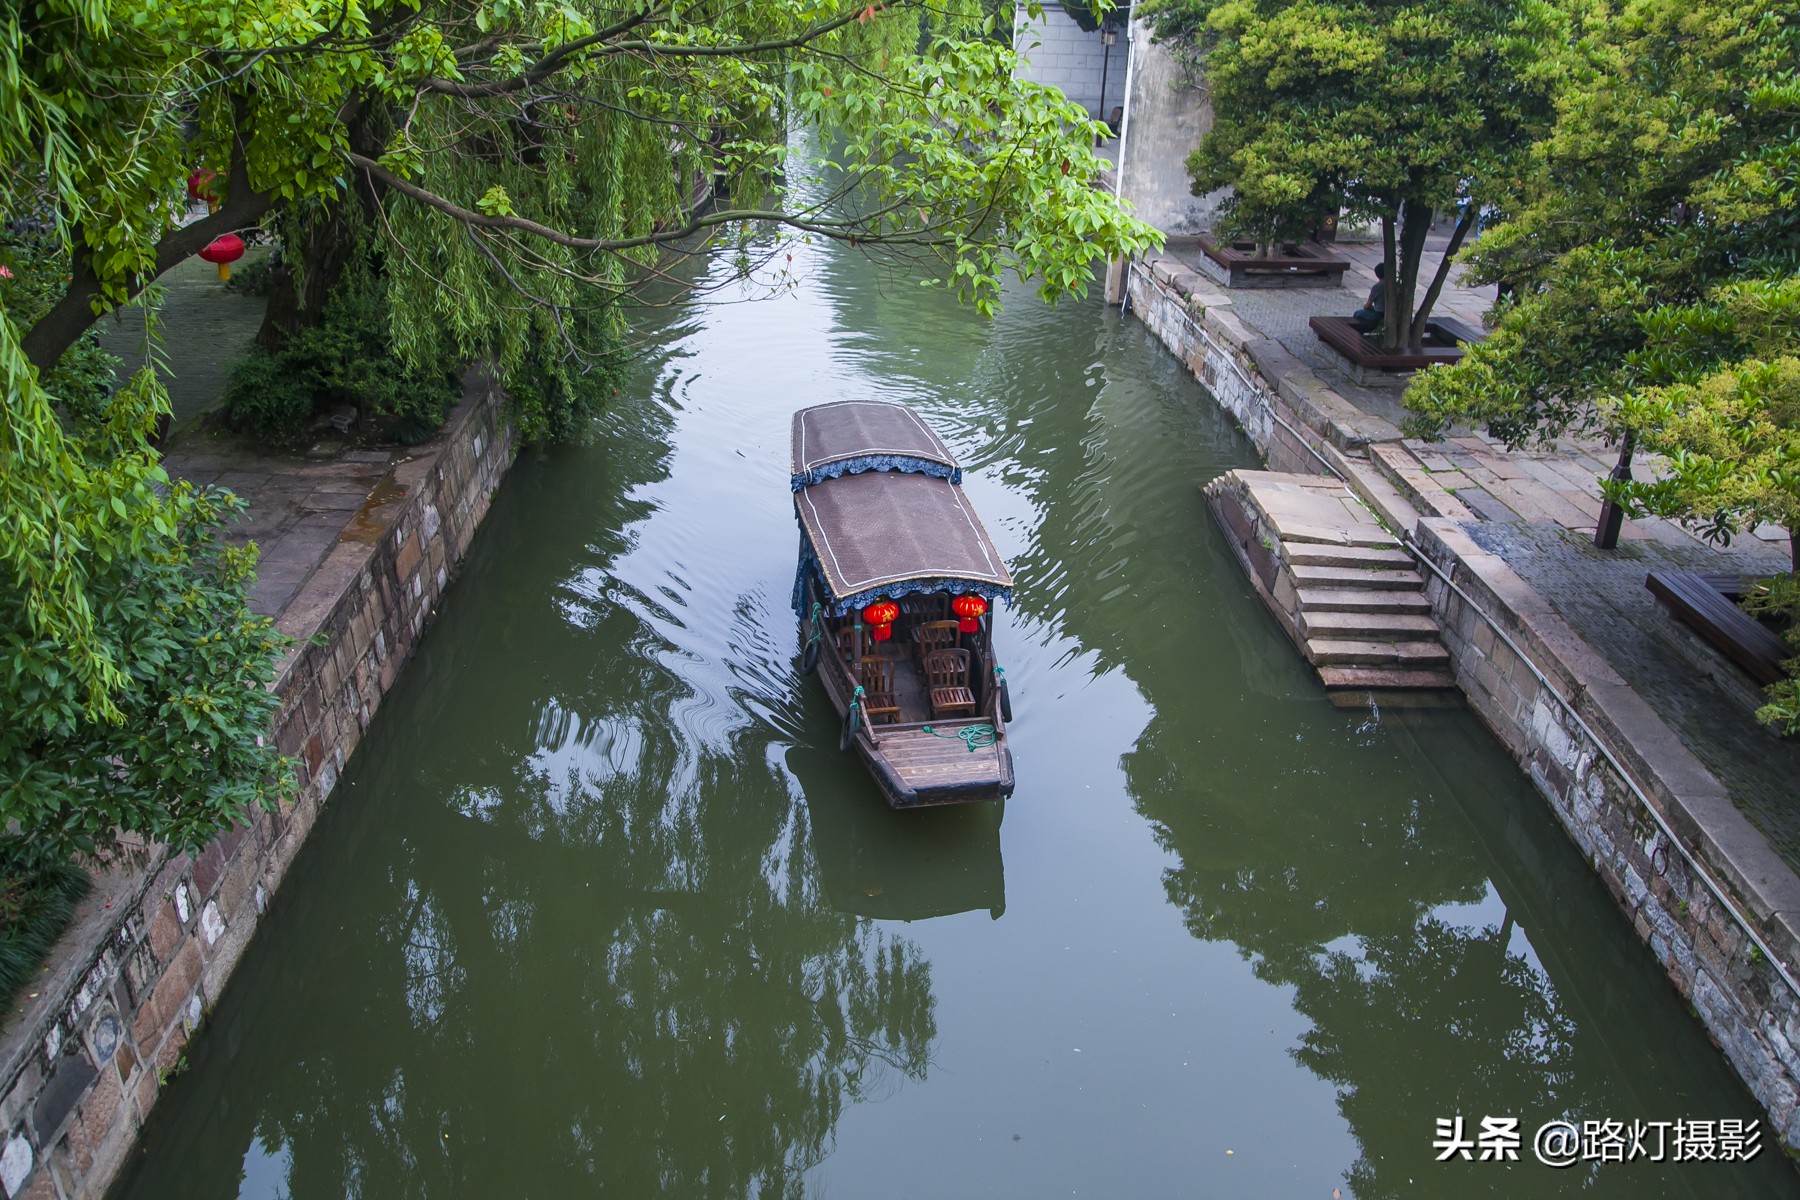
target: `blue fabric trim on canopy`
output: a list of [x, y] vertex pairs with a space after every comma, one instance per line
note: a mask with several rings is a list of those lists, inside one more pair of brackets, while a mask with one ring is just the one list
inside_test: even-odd
[[954, 484], [962, 483], [962, 468], [940, 462], [908, 455], [874, 454], [847, 458], [821, 464], [790, 478], [791, 490], [795, 492], [831, 479], [873, 471], [887, 471], [925, 475], [947, 479]]
[[909, 595], [948, 592], [956, 595], [971, 594], [982, 596], [991, 606], [1003, 601], [1010, 605], [1011, 589], [992, 584], [956, 578], [928, 578], [903, 581], [874, 588], [826, 604], [827, 611], [834, 616], [844, 616], [883, 597], [894, 601]]
[[989, 583], [951, 577], [904, 580], [836, 599], [832, 598], [819, 572], [817, 560], [809, 540], [802, 534], [799, 560], [792, 597], [792, 607], [798, 617], [805, 619], [810, 612], [807, 600], [807, 586], [809, 579], [818, 581], [823, 611], [829, 616], [844, 616], [883, 597], [896, 600], [909, 595], [942, 592], [979, 595], [994, 605], [1004, 601], [1010, 608], [1012, 589]]

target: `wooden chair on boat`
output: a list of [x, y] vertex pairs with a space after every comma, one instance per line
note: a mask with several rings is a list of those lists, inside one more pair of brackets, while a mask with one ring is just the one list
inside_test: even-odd
[[[836, 631], [836, 642], [843, 661], [848, 664], [854, 661], [857, 656], [857, 629], [855, 625], [847, 624]], [[868, 658], [870, 651], [870, 643], [865, 629], [862, 641], [862, 656]]]
[[944, 619], [949, 615], [946, 596], [934, 593], [905, 596], [897, 602], [901, 609], [901, 615], [894, 625], [894, 636], [905, 644], [910, 644], [913, 633], [922, 623]]
[[975, 716], [976, 700], [969, 686], [970, 652], [962, 649], [938, 650], [926, 656], [924, 662], [927, 690], [933, 717], [960, 715]]
[[896, 660], [888, 657], [864, 658], [861, 667], [861, 683], [864, 689], [863, 704], [871, 723], [892, 723], [899, 720], [900, 709], [895, 686]]
[[933, 653], [958, 648], [959, 642], [958, 622], [954, 620], [934, 620], [919, 625], [914, 632], [914, 646], [917, 657], [921, 664]]

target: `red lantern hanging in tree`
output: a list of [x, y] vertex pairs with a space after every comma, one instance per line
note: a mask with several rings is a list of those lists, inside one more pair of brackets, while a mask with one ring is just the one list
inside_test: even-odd
[[892, 631], [892, 623], [901, 615], [898, 605], [884, 598], [864, 608], [862, 612], [864, 621], [871, 626], [871, 636], [874, 641], [886, 641], [890, 639]]
[[219, 200], [215, 186], [218, 174], [210, 169], [201, 167], [194, 170], [187, 179], [187, 192], [191, 199], [207, 202], [209, 208], [216, 208]]
[[230, 269], [229, 264], [241, 258], [245, 252], [245, 242], [235, 234], [224, 234], [199, 251], [199, 257], [218, 266], [219, 279], [222, 283], [230, 280]]
[[962, 595], [955, 598], [952, 603], [952, 610], [959, 619], [959, 633], [971, 633], [979, 630], [979, 618], [987, 612], [987, 603], [981, 597], [974, 595]]

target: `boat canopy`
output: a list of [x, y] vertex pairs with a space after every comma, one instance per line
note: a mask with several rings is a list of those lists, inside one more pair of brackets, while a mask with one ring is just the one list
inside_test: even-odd
[[[1013, 582], [1005, 563], [960, 486], [948, 448], [910, 409], [898, 404], [857, 401], [804, 410], [794, 419], [794, 473], [799, 480], [810, 462], [824, 468], [858, 459], [846, 451], [882, 445], [882, 453], [863, 453], [860, 458], [901, 457], [908, 465], [876, 464], [848, 468], [795, 484], [795, 505], [803, 534], [794, 599], [796, 613], [806, 616], [806, 581], [818, 577], [831, 615], [842, 616], [879, 598], [942, 591], [979, 595], [993, 602], [1009, 598]], [[884, 431], [895, 435], [879, 439], [865, 435]], [[926, 463], [939, 469], [926, 471], [912, 463]]]
[[922, 474], [961, 483], [962, 472], [954, 456], [937, 434], [910, 408], [899, 403], [858, 400], [814, 406], [797, 412], [793, 418], [791, 488], [795, 491], [833, 478], [872, 471], [887, 471]]

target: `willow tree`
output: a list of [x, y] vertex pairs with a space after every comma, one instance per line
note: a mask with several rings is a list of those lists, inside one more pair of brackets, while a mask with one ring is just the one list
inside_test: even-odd
[[[260, 0], [222, 5], [186, 0], [45, 0], [0, 14], [0, 213], [42, 231], [53, 288], [42, 305], [6, 304], [0, 323], [0, 372], [8, 394], [0, 425], [0, 608], [15, 657], [0, 662], [14, 695], [55, 695], [1, 741], [15, 759], [1, 788], [11, 820], [42, 729], [63, 719], [125, 729], [124, 696], [137, 662], [95, 590], [110, 564], [164, 548], [178, 566], [183, 515], [142, 438], [165, 399], [147, 372], [96, 415], [108, 435], [83, 443], [53, 373], [94, 322], [221, 235], [271, 225], [291, 250], [277, 318], [297, 328], [313, 317], [352, 252], [381, 255], [394, 346], [414, 360], [445, 352], [492, 362], [517, 390], [571, 388], [619, 345], [624, 300], [665, 251], [700, 236], [833, 238], [940, 261], [943, 281], [984, 312], [996, 308], [1003, 272], [1035, 278], [1047, 299], [1086, 288], [1093, 260], [1133, 252], [1155, 236], [1092, 186], [1101, 166], [1087, 148], [1098, 127], [1053, 90], [1013, 80], [1011, 51], [988, 40], [978, 6], [789, 0], [679, 6], [656, 0], [601, 2]], [[173, 795], [111, 814], [117, 828], [162, 829]], [[187, 180], [210, 170], [211, 214], [185, 222]], [[230, 658], [247, 684], [269, 661], [249, 633]], [[795, 155], [789, 133], [807, 125], [831, 155]], [[241, 583], [242, 564], [225, 563], [223, 584]], [[81, 806], [66, 787], [56, 812]], [[225, 723], [244, 742], [248, 724]]]
[[[1187, 161], [1196, 196], [1230, 187], [1221, 209], [1221, 232], [1249, 234], [1264, 242], [1303, 239], [1328, 212], [1379, 223], [1383, 237], [1387, 302], [1379, 343], [1388, 352], [1419, 352], [1450, 266], [1485, 205], [1502, 201], [1536, 132], [1548, 125], [1551, 84], [1542, 67], [1548, 47], [1565, 34], [1566, 17], [1548, 4], [1511, 5], [1472, 0], [1153, 0], [1144, 10], [1160, 39], [1169, 41], [1200, 72], [1214, 112], [1214, 124]], [[1436, 221], [1453, 212], [1456, 222], [1443, 260], [1420, 292], [1425, 239]]]

